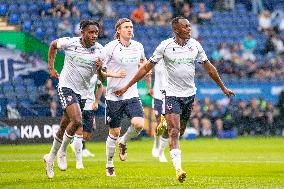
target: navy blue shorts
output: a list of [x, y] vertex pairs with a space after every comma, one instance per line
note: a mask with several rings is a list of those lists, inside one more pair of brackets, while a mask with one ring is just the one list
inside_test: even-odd
[[114, 101], [106, 100], [106, 115], [105, 119], [107, 126], [108, 124], [110, 128], [116, 128], [120, 127], [120, 124], [124, 114], [129, 118], [131, 119], [134, 117], [144, 117], [144, 114], [141, 101], [140, 100], [138, 97], [134, 97], [134, 98], [118, 101]]
[[159, 115], [164, 114], [163, 109], [163, 101], [159, 99], [155, 99], [154, 97], [153, 102], [154, 100], [153, 105], [153, 109], [156, 116], [161, 116]]
[[83, 110], [82, 114], [83, 130], [84, 131], [90, 133], [92, 133], [94, 131], [95, 127], [95, 111], [91, 110]]
[[195, 95], [188, 97], [180, 97], [170, 96], [166, 96], [165, 101], [165, 114], [169, 114], [173, 113], [180, 114], [180, 119], [188, 121], [191, 113], [192, 107], [194, 101]]
[[86, 100], [85, 99], [81, 99], [81, 95], [75, 93], [72, 89], [64, 87], [60, 88], [58, 88], [58, 93], [61, 105], [63, 110], [65, 111], [66, 108], [70, 105], [74, 103], [78, 103], [80, 107], [80, 108], [82, 112], [85, 105]]

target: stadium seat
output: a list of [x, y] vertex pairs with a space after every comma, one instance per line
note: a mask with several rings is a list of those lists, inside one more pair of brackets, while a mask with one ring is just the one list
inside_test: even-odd
[[35, 33], [35, 37], [41, 40], [44, 38], [45, 34], [45, 33], [41, 27], [37, 28], [36, 27]]
[[18, 21], [20, 21], [19, 16], [18, 14], [14, 13], [9, 17], [9, 23], [13, 25], [17, 25], [21, 22]]
[[26, 21], [23, 23], [22, 30], [25, 32], [30, 32], [32, 27], [31, 21]]
[[0, 16], [6, 16], [7, 14], [7, 5], [5, 4], [0, 4]]

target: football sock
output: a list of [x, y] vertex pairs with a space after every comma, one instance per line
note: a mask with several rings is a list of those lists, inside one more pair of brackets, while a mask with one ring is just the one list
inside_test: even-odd
[[137, 129], [132, 126], [130, 126], [125, 134], [121, 137], [119, 142], [125, 145], [127, 142], [128, 141], [132, 138], [134, 138], [138, 136], [142, 130], [142, 127], [141, 129]]
[[71, 135], [67, 134], [66, 130], [65, 133], [64, 132], [62, 143], [60, 149], [62, 152], [66, 152], [67, 150], [68, 145], [70, 144], [74, 137], [75, 136], [69, 136]]
[[154, 146], [157, 150], [159, 147], [160, 143], [160, 139], [161, 137], [160, 136], [156, 136], [156, 133], [154, 136]]
[[116, 146], [116, 142], [118, 137], [112, 136], [114, 135], [109, 134], [107, 138], [106, 145], [106, 154], [107, 160], [106, 167], [114, 167], [113, 161], [114, 153], [115, 155]]
[[78, 162], [82, 162], [82, 149], [83, 143], [82, 145], [83, 137], [84, 136], [75, 134], [73, 143], [75, 151], [75, 155], [77, 163]]
[[181, 168], [181, 150], [177, 149], [172, 149], [170, 152], [170, 156], [171, 156], [173, 163], [174, 166], [176, 170], [182, 169]]
[[160, 142], [159, 151], [159, 155], [162, 155], [165, 149], [168, 144], [169, 139], [167, 138], [160, 137]]
[[56, 136], [55, 135], [53, 142], [49, 155], [50, 160], [51, 160], [53, 161], [56, 156], [59, 149], [62, 143], [62, 141]]

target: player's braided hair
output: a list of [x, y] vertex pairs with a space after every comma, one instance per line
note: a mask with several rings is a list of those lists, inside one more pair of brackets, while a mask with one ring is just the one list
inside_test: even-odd
[[115, 39], [119, 39], [119, 36], [118, 29], [123, 23], [127, 22], [131, 22], [132, 24], [132, 21], [130, 19], [126, 18], [122, 18], [120, 19], [116, 22], [115, 29], [115, 33], [114, 37]]
[[80, 29], [82, 30], [86, 28], [86, 27], [90, 25], [94, 25], [98, 27], [99, 29], [99, 23], [95, 21], [87, 20], [81, 20], [80, 23]]

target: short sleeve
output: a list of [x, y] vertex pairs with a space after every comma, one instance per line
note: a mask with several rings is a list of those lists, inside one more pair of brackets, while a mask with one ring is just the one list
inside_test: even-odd
[[163, 58], [164, 52], [164, 46], [162, 42], [155, 50], [152, 56], [153, 57], [150, 57], [149, 61], [155, 64], [156, 64]]
[[140, 60], [145, 60], [145, 54], [143, 45], [141, 43], [141, 50], [140, 48], [141, 52], [141, 56]]
[[70, 38], [68, 37], [65, 37], [57, 39], [57, 48], [59, 49], [63, 49], [63, 51], [66, 47], [67, 48], [70, 43]]
[[207, 60], [208, 60], [207, 56], [204, 50], [199, 42], [196, 42], [197, 47], [198, 51], [197, 58], [196, 56], [196, 60], [198, 63], [202, 63]]
[[99, 85], [101, 85], [103, 83], [98, 79], [96, 84]]
[[106, 47], [108, 46], [104, 47], [101, 49], [100, 49], [98, 57], [100, 58], [103, 63], [103, 66], [101, 67], [106, 68], [107, 66], [108, 61], [109, 63], [110, 57], [108, 52], [110, 48], [108, 48]]

